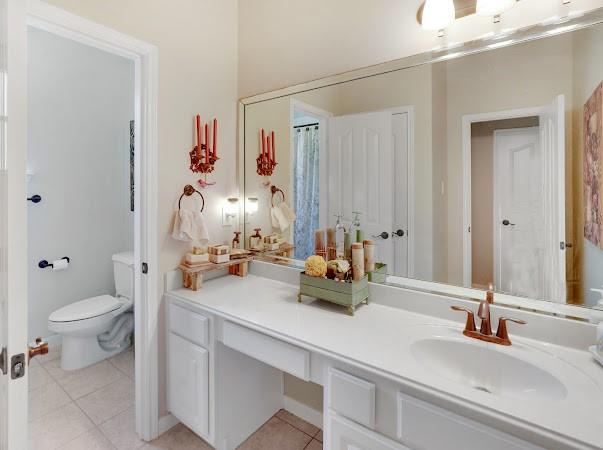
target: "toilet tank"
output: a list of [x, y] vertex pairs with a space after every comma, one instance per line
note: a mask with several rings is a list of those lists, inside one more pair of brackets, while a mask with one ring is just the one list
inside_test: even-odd
[[114, 277], [116, 292], [116, 296], [123, 296], [133, 301], [134, 299], [134, 257], [133, 252], [125, 252], [114, 254], [112, 258], [114, 269]]

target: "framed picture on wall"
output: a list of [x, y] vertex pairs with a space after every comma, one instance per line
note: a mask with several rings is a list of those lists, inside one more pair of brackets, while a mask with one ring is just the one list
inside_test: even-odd
[[584, 206], [584, 235], [587, 240], [603, 249], [603, 216], [603, 142], [602, 138], [603, 132], [603, 81], [595, 90], [584, 106], [583, 126], [584, 164], [583, 170]]

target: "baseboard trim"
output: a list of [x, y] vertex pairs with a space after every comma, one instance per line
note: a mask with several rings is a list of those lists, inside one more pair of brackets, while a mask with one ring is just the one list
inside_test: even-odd
[[310, 423], [318, 428], [323, 429], [323, 412], [314, 409], [292, 398], [287, 396], [283, 396], [283, 403], [284, 409]]
[[168, 415], [161, 417], [158, 422], [158, 430], [159, 436], [166, 432], [179, 423], [179, 421], [176, 417], [171, 414], [168, 414]]

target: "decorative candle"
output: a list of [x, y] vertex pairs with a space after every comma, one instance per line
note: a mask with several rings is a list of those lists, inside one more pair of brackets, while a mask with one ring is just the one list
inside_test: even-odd
[[200, 160], [202, 156], [201, 153], [201, 132], [200, 119], [200, 115], [196, 115], [196, 139], [197, 155], [199, 159]]
[[212, 150], [214, 159], [215, 158], [217, 158], [217, 120], [218, 119], [214, 118], [213, 123], [213, 150]]
[[262, 160], [264, 159], [265, 151], [266, 151], [265, 146], [265, 133], [264, 129], [261, 129], [261, 134], [262, 150], [261, 157], [262, 155]]
[[273, 163], [276, 163], [275, 152], [275, 134], [273, 130], [271, 133], [271, 141], [272, 145], [271, 149], [272, 151], [272, 155], [271, 159]]
[[266, 158], [269, 162], [271, 159], [270, 152], [271, 142], [270, 135], [268, 135], [267, 138], [267, 147]]
[[315, 233], [315, 251], [316, 255], [322, 256], [326, 256], [325, 250], [324, 235], [324, 230], [316, 230]]
[[363, 278], [365, 273], [364, 262], [364, 251], [362, 243], [353, 243], [352, 246], [352, 273], [353, 281], [359, 281]]
[[364, 250], [364, 263], [366, 272], [373, 272], [375, 269], [375, 262], [374, 258], [375, 246], [374, 242], [371, 240], [364, 240], [363, 244]]
[[351, 244], [352, 246], [351, 239], [351, 233], [349, 232], [345, 232], [344, 235], [344, 256], [346, 260], [351, 260]]
[[209, 163], [209, 131], [208, 124], [206, 123], [204, 128], [205, 128], [205, 153], [205, 163]]

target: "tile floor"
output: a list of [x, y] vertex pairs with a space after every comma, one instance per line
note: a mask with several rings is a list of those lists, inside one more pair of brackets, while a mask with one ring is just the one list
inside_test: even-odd
[[[60, 347], [50, 348], [49, 354], [33, 359], [29, 368], [29, 450], [211, 450], [210, 446], [183, 425], [177, 425], [154, 441], [149, 443], [139, 440], [135, 432], [134, 389], [134, 350], [126, 351], [110, 359], [77, 371], [63, 371], [60, 367]], [[322, 430], [282, 409], [238, 448], [244, 450], [322, 450]]]

